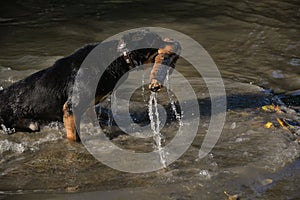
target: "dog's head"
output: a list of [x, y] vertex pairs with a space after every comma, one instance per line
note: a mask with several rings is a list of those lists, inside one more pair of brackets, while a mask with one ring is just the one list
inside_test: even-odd
[[155, 33], [151, 32], [147, 30], [142, 30], [144, 31], [140, 31], [124, 35], [120, 42], [119, 47], [121, 51], [136, 52], [136, 50], [141, 51], [144, 57], [141, 59], [143, 63], [134, 63], [137, 64], [142, 64], [147, 60], [154, 63], [150, 74], [149, 83], [149, 89], [154, 92], [158, 92], [162, 89], [164, 81], [167, 75], [169, 67], [174, 68], [177, 60], [179, 57], [181, 50], [180, 43], [171, 39], [167, 38], [162, 39], [160, 36]]

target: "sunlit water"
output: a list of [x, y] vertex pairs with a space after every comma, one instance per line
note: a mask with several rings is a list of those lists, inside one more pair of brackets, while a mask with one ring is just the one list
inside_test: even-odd
[[[103, 197], [109, 199], [123, 198], [128, 199], [225, 199], [224, 191], [230, 194], [239, 194], [242, 199], [296, 199], [300, 196], [298, 188], [300, 182], [299, 165], [299, 147], [293, 135], [276, 124], [276, 118], [282, 117], [299, 121], [299, 108], [294, 100], [285, 114], [269, 113], [261, 110], [261, 106], [276, 101], [278, 94], [298, 94], [300, 86], [300, 46], [299, 5], [298, 1], [271, 1], [265, 2], [235, 1], [210, 1], [204, 2], [192, 1], [162, 3], [158, 1], [130, 1], [80, 2], [60, 3], [49, 1], [38, 4], [22, 2], [5, 1], [1, 3], [0, 34], [0, 86], [5, 87], [39, 70], [52, 65], [54, 61], [69, 54], [86, 43], [100, 41], [115, 33], [140, 26], [161, 26], [183, 32], [199, 42], [211, 55], [223, 76], [227, 93], [228, 107], [225, 126], [220, 139], [211, 153], [203, 159], [198, 159], [198, 153], [210, 121], [210, 100], [208, 91], [200, 75], [183, 59], [179, 60], [176, 69], [187, 78], [194, 89], [199, 101], [201, 117], [198, 133], [192, 145], [182, 157], [164, 169], [156, 172], [141, 174], [124, 173], [107, 167], [93, 157], [82, 144], [70, 143], [65, 139], [65, 130], [60, 122], [55, 122], [43, 127], [40, 133], [32, 133], [0, 134], [0, 198], [34, 199], [38, 193], [40, 198], [84, 198]], [[165, 88], [157, 97], [158, 102], [165, 108], [169, 119], [159, 133], [166, 139], [162, 146], [170, 142], [179, 128], [178, 118], [183, 115], [176, 107], [176, 98]], [[124, 134], [115, 126], [109, 114], [104, 128], [113, 127], [106, 133], [111, 134], [112, 142], [123, 148], [138, 152], [150, 152], [154, 150], [153, 138], [137, 139]], [[130, 111], [138, 126], [149, 125], [148, 108], [150, 93], [147, 89], [142, 87], [133, 97]], [[171, 88], [183, 87], [172, 74]], [[269, 121], [274, 123], [276, 127], [269, 129], [264, 128], [264, 124]], [[147, 85], [147, 77], [138, 80]], [[108, 103], [104, 101], [103, 108]]]

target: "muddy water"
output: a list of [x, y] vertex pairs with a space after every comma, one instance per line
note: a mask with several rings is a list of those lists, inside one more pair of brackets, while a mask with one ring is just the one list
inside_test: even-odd
[[[300, 183], [299, 162], [300, 146], [294, 141], [296, 137], [276, 123], [278, 117], [291, 119], [295, 122], [299, 121], [297, 99], [287, 106], [283, 105], [284, 113], [265, 112], [259, 107], [277, 101], [278, 94], [284, 95], [297, 94], [300, 87], [300, 21], [298, 0], [258, 2], [241, 1], [237, 3], [233, 1], [216, 1], [200, 2], [191, 0], [182, 2], [140, 1], [109, 1], [101, 2], [87, 1], [83, 2], [69, 1], [62, 3], [54, 1], [32, 3], [5, 1], [1, 2], [0, 35], [0, 86], [6, 87], [12, 83], [52, 64], [57, 59], [67, 55], [86, 43], [98, 41], [121, 31], [142, 26], [161, 26], [185, 33], [200, 43], [209, 53], [216, 63], [224, 79], [228, 98], [228, 107], [226, 123], [220, 139], [211, 153], [203, 159], [198, 159], [198, 153], [209, 124], [210, 114], [210, 101], [208, 91], [202, 79], [189, 64], [181, 59], [176, 67], [190, 82], [197, 95], [200, 107], [201, 119], [198, 133], [193, 143], [183, 156], [165, 169], [150, 173], [134, 174], [117, 171], [102, 164], [91, 155], [82, 144], [70, 143], [65, 140], [64, 129], [60, 123], [52, 123], [44, 127], [40, 133], [18, 133], [11, 135], [0, 134], [0, 198], [23, 199], [39, 198], [44, 199], [87, 198], [120, 199], [225, 199], [224, 191], [230, 194], [239, 194], [242, 199], [297, 199], [300, 195], [298, 188]], [[123, 134], [116, 128], [109, 133], [120, 136], [113, 137], [112, 142], [122, 147], [138, 152], [149, 152], [153, 150], [153, 139], [138, 140]], [[136, 92], [135, 104], [131, 105], [131, 111], [140, 123], [150, 123], [145, 115], [146, 107], [140, 90]], [[162, 131], [167, 143], [171, 141], [178, 127], [176, 120], [171, 120]], [[158, 97], [161, 104], [168, 104], [167, 92], [163, 91]], [[276, 127], [269, 129], [263, 128], [266, 122], [273, 122]], [[151, 95], [145, 91], [145, 97]]]

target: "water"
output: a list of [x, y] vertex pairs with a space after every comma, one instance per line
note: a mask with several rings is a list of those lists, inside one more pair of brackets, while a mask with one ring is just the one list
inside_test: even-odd
[[[187, 78], [195, 91], [200, 106], [201, 120], [196, 138], [184, 155], [164, 169], [156, 172], [141, 174], [123, 173], [105, 166], [98, 161], [80, 144], [66, 142], [64, 129], [60, 123], [44, 127], [40, 133], [18, 133], [10, 135], [0, 133], [0, 198], [21, 199], [33, 199], [98, 198], [115, 199], [119, 198], [132, 199], [225, 199], [224, 191], [231, 195], [238, 194], [244, 199], [296, 199], [300, 196], [298, 188], [300, 183], [299, 164], [299, 145], [294, 142], [295, 136], [280, 127], [276, 122], [278, 117], [299, 121], [299, 99], [295, 98], [286, 101], [293, 112], [288, 110], [282, 114], [265, 112], [260, 109], [262, 105], [269, 104], [280, 96], [299, 94], [300, 82], [300, 47], [299, 2], [295, 0], [283, 1], [252, 2], [244, 0], [238, 2], [225, 0], [201, 2], [196, 0], [167, 2], [138, 0], [134, 1], [76, 1], [60, 3], [52, 1], [42, 2], [6, 1], [1, 1], [0, 12], [0, 86], [4, 88], [12, 83], [53, 64], [55, 60], [69, 54], [86, 43], [100, 41], [115, 33], [140, 26], [161, 26], [185, 33], [200, 43], [209, 53], [216, 63], [224, 79], [227, 94], [228, 108], [225, 126], [220, 139], [210, 155], [201, 160], [197, 159], [199, 151], [210, 121], [210, 100], [208, 91], [200, 75], [184, 60], [180, 58], [176, 69]], [[169, 143], [180, 126], [170, 99], [167, 90], [163, 90], [157, 97], [158, 101], [167, 111], [170, 118], [160, 132], [164, 139], [163, 146]], [[122, 134], [122, 131], [113, 129], [114, 136], [111, 141], [120, 147], [137, 152], [151, 152], [156, 148], [153, 144], [153, 138], [138, 139]], [[137, 120], [138, 126], [149, 125], [149, 119], [145, 102], [149, 102], [150, 92], [145, 88], [143, 98], [139, 89], [134, 96], [130, 111]], [[181, 82], [172, 75], [172, 88], [182, 88]], [[273, 122], [275, 127], [271, 129], [263, 128], [266, 122]], [[184, 116], [177, 107], [178, 116]], [[272, 179], [272, 183], [266, 184], [268, 179]]]
[[179, 123], [180, 126], [184, 125], [183, 124], [181, 118], [181, 114], [179, 114], [175, 105], [174, 96], [172, 93], [171, 84], [171, 79], [170, 74], [171, 76], [170, 70], [169, 68], [167, 73], [166, 80], [167, 86], [166, 84], [167, 90], [168, 95], [172, 110], [174, 112], [176, 119]]
[[[158, 110], [156, 94], [157, 93], [151, 92], [151, 94], [149, 102], [149, 116], [152, 132], [153, 130], [153, 138], [155, 142], [156, 148], [159, 153], [160, 159], [160, 161], [163, 167], [166, 168], [167, 164], [166, 163], [166, 153], [165, 153], [163, 148], [162, 147], [163, 136], [162, 135], [160, 132], [160, 124], [161, 124]], [[154, 113], [153, 111], [154, 109]]]
[[143, 72], [142, 79], [142, 92], [141, 90], [143, 100], [146, 104], [145, 91], [145, 75]]

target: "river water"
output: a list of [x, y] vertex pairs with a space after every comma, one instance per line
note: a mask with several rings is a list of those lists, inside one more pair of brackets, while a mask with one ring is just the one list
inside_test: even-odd
[[[17, 133], [12, 135], [0, 134], [0, 199], [63, 199], [67, 198], [116, 199], [226, 199], [224, 191], [232, 195], [237, 194], [243, 199], [298, 199], [300, 195], [299, 189], [300, 179], [300, 146], [294, 141], [297, 136], [280, 127], [276, 119], [285, 118], [293, 121], [297, 133], [300, 119], [299, 108], [300, 68], [300, 4], [298, 0], [280, 1], [276, 0], [256, 2], [244, 0], [238, 2], [234, 1], [147, 1], [140, 0], [132, 1], [70, 1], [60, 2], [52, 0], [47, 2], [35, 1], [2, 1], [0, 8], [0, 86], [5, 87], [41, 69], [51, 66], [54, 61], [69, 54], [86, 43], [100, 41], [114, 34], [133, 28], [149, 26], [163, 27], [179, 31], [191, 37], [202, 45], [215, 61], [224, 80], [227, 94], [227, 109], [226, 122], [221, 136], [217, 144], [210, 154], [203, 159], [198, 159], [198, 154], [210, 120], [210, 102], [208, 90], [202, 79], [184, 59], [180, 59], [176, 69], [188, 79], [197, 95], [200, 107], [201, 119], [197, 135], [189, 149], [176, 161], [164, 169], [149, 173], [131, 174], [112, 169], [101, 163], [90, 154], [83, 145], [66, 141], [62, 124], [57, 122], [50, 123], [38, 133]], [[109, 130], [113, 136], [111, 141], [123, 148], [141, 152], [153, 151], [153, 140], [147, 139], [142, 142], [125, 135], [114, 136], [115, 131]], [[141, 92], [137, 91], [137, 97], [131, 109], [139, 120], [149, 124], [143, 97], [138, 96]], [[280, 106], [284, 113], [262, 111], [261, 107], [278, 101], [283, 95], [291, 100]], [[173, 119], [163, 132], [167, 144], [172, 138], [179, 125]], [[168, 102], [167, 94], [165, 90], [156, 98], [163, 104]], [[268, 129], [263, 128], [266, 122], [273, 122], [276, 127]], [[151, 96], [146, 90], [144, 96]]]

